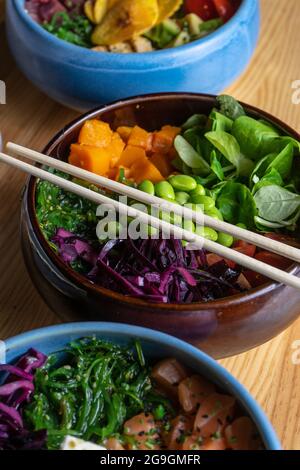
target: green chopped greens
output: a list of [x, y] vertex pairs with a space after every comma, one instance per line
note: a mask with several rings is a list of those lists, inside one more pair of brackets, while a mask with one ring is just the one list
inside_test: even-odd
[[92, 47], [91, 40], [90, 39], [93, 27], [91, 23], [87, 17], [80, 15], [76, 15], [72, 16], [65, 12], [59, 12], [54, 14], [50, 22], [43, 24], [43, 27], [50, 33], [61, 39], [76, 45], [88, 48], [88, 47]]

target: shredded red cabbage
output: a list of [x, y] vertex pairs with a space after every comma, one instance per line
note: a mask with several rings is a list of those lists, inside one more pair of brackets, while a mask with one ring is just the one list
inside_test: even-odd
[[63, 12], [76, 13], [78, 14], [82, 13], [82, 8], [86, 0], [26, 0], [25, 7], [28, 12], [33, 19], [38, 22], [49, 22], [56, 13]]
[[28, 431], [24, 426], [22, 414], [22, 409], [23, 405], [29, 402], [34, 389], [34, 371], [45, 364], [47, 356], [31, 348], [25, 355], [20, 358], [16, 365], [8, 365], [4, 364], [0, 365], [0, 379], [4, 373], [5, 379], [0, 386], [0, 450], [15, 449], [40, 449], [45, 446], [46, 438], [46, 431], [32, 432]]
[[194, 251], [186, 250], [180, 240], [173, 239], [167, 240], [163, 239], [131, 240], [110, 240], [96, 249], [87, 241], [63, 229], [58, 229], [52, 240], [58, 248], [58, 252], [63, 261], [76, 269], [76, 263], [82, 260], [86, 265], [85, 275], [93, 282], [111, 290], [152, 302], [173, 303], [187, 303], [213, 300], [241, 292], [241, 288], [237, 282], [240, 272], [239, 268], [231, 269], [225, 261], [221, 261], [211, 266], [207, 263], [206, 252], [202, 250]]

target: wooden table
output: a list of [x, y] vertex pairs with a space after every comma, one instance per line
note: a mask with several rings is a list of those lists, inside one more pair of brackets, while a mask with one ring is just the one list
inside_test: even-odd
[[[300, 78], [299, 56], [300, 36], [299, 20], [300, 16], [300, 0], [262, 0], [263, 20], [260, 43], [250, 67], [247, 71], [227, 92], [242, 100], [273, 113], [299, 131], [300, 119], [300, 105], [292, 104], [292, 82]], [[296, 366], [292, 362], [293, 342], [300, 339], [300, 319], [293, 326], [272, 341], [247, 353], [222, 361], [224, 365], [248, 388], [266, 412], [276, 429], [285, 449], [300, 449], [300, 365]], [[25, 178], [22, 174], [1, 165], [0, 173], [0, 337], [5, 338], [35, 328], [57, 323], [59, 319], [50, 311], [37, 294], [28, 276], [22, 258], [19, 239], [19, 221], [20, 197]], [[69, 110], [53, 102], [31, 85], [16, 68], [6, 47], [3, 24], [0, 28], [0, 79], [5, 80], [7, 87], [7, 106], [0, 105], [0, 130], [5, 140], [11, 140], [40, 150], [53, 134], [77, 115], [74, 111]]]

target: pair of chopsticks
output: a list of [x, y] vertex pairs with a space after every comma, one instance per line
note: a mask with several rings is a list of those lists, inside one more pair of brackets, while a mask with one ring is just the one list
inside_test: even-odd
[[[273, 280], [295, 288], [300, 289], [300, 278], [248, 256], [230, 248], [225, 247], [215, 242], [206, 239], [189, 231], [143, 212], [99, 193], [86, 188], [36, 166], [31, 165], [6, 154], [0, 152], [0, 161], [38, 178], [48, 181], [64, 189], [98, 204], [108, 204], [114, 207], [119, 213], [135, 218], [139, 218], [140, 222], [147, 224], [163, 232], [175, 236], [193, 244], [197, 244], [208, 251], [230, 260], [246, 268], [261, 274]], [[13, 143], [8, 143], [7, 148], [13, 155], [22, 157], [68, 174], [114, 192], [131, 198], [149, 205], [158, 205], [178, 215], [188, 217], [193, 220], [199, 220], [199, 213], [192, 210], [164, 200], [123, 184], [98, 175], [32, 150]], [[265, 249], [300, 263], [300, 249], [282, 243], [222, 221], [203, 215], [202, 220], [204, 225]]]

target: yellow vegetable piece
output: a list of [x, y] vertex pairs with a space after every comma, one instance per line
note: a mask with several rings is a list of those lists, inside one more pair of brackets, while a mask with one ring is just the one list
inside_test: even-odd
[[95, 0], [94, 7], [94, 19], [96, 24], [100, 24], [104, 17], [108, 9], [108, 0]]
[[107, 0], [108, 2], [108, 9], [111, 9], [114, 5], [120, 1], [121, 0]]
[[183, 2], [183, 0], [157, 0], [159, 11], [158, 19], [157, 20], [157, 24], [158, 24], [165, 20], [169, 18], [179, 9]]
[[94, 15], [94, 5], [93, 0], [87, 0], [84, 4], [84, 12], [87, 17], [90, 21], [94, 23], [95, 22]]
[[97, 45], [111, 45], [131, 39], [133, 36], [141, 34], [151, 28], [157, 22], [158, 16], [158, 7], [157, 0], [119, 0], [108, 12], [105, 16], [101, 24], [96, 27], [92, 35], [92, 42]]

